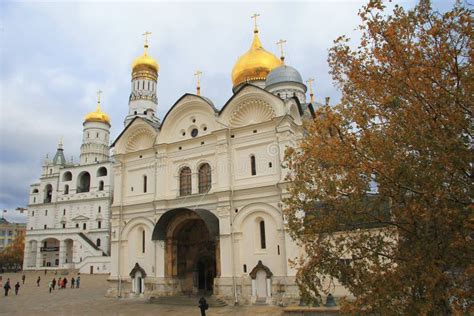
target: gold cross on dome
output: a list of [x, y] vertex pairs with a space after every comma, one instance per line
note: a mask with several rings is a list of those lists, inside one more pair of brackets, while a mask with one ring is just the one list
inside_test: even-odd
[[148, 31], [144, 31], [146, 32], [142, 34], [145, 38], [145, 45], [148, 45], [148, 36], [152, 34], [152, 33]]
[[261, 14], [253, 13], [255, 14], [250, 17], [253, 19], [254, 19], [254, 32], [256, 33], [258, 32], [257, 23], [257, 17], [261, 16], [259, 15]]
[[281, 54], [280, 60], [284, 60], [284, 47], [283, 45], [288, 41], [281, 39], [276, 43], [280, 48]]
[[200, 80], [202, 73], [202, 71], [198, 70], [194, 73], [194, 75], [197, 79], [197, 87], [196, 85], [197, 91], [197, 95], [200, 95]]
[[306, 82], [308, 84], [310, 92], [310, 95], [311, 103], [314, 102], [313, 84], [314, 80], [313, 78], [309, 78]]
[[104, 92], [99, 89], [97, 92], [98, 99], [98, 103], [100, 103], [101, 98], [101, 94]]

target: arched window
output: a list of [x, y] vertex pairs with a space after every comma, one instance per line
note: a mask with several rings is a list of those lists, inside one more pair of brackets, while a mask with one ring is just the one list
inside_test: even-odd
[[47, 184], [44, 190], [44, 203], [51, 203], [52, 197], [52, 191], [53, 189], [51, 184]]
[[100, 247], [101, 246], [101, 242], [100, 238], [97, 238], [96, 243], [97, 247]]
[[143, 177], [143, 192], [146, 193], [147, 191], [147, 177], [145, 174]]
[[211, 177], [211, 168], [209, 164], [205, 163], [200, 166], [198, 175], [199, 179], [199, 193], [207, 193], [211, 188], [211, 182], [212, 184]]
[[83, 192], [89, 192], [90, 190], [90, 183], [91, 177], [89, 173], [87, 172], [83, 172], [79, 174], [77, 182], [77, 191], [78, 193]]
[[256, 160], [254, 155], [252, 155], [250, 156], [251, 170], [251, 174], [252, 176], [256, 175]]
[[64, 188], [64, 194], [69, 194], [69, 185], [65, 185]]
[[97, 172], [97, 177], [99, 177], [106, 176], [107, 174], [107, 169], [104, 167], [102, 167], [98, 169]]
[[266, 241], [265, 228], [265, 224], [264, 220], [261, 220], [259, 224], [260, 236], [260, 243], [261, 249], [266, 249]]
[[101, 191], [105, 190], [104, 189], [104, 181], [99, 181], [99, 186], [98, 190]]
[[179, 174], [179, 184], [180, 196], [183, 196], [190, 195], [192, 191], [192, 183], [191, 185], [192, 177], [191, 170], [189, 167], [185, 167], [183, 168], [182, 168]]

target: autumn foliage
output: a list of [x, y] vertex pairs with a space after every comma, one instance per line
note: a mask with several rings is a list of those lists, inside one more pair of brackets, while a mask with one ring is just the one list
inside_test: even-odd
[[5, 270], [22, 270], [24, 252], [24, 248], [25, 232], [21, 230], [19, 230], [16, 235], [11, 244], [8, 245], [4, 250], [0, 252], [0, 269]]
[[319, 107], [314, 121], [306, 123], [307, 134], [298, 147], [287, 151], [286, 163], [289, 168], [289, 190], [285, 211], [290, 234], [305, 250], [305, 255], [295, 262], [299, 268], [297, 280], [303, 297], [310, 300], [333, 290], [336, 284], [342, 284], [353, 295], [342, 301], [346, 311], [361, 311], [382, 314], [439, 315], [472, 310], [474, 263], [473, 167], [472, 126], [473, 93], [472, 12], [458, 2], [449, 12], [440, 13], [433, 10], [428, 1], [422, 1], [410, 11], [397, 6], [389, 13], [381, 1], [372, 1], [359, 12], [361, 37], [359, 47], [350, 46], [350, 40], [343, 36], [337, 39], [329, 55], [331, 73], [342, 94], [340, 105]]

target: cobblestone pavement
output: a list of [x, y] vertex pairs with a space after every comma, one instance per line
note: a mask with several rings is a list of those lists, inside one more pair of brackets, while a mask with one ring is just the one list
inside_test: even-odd
[[[104, 295], [108, 287], [107, 276], [101, 275], [81, 275], [81, 284], [80, 289], [70, 289], [70, 281], [71, 275], [67, 276], [69, 283], [67, 289], [55, 290], [50, 294], [48, 290], [48, 282], [55, 276], [51, 271], [46, 275], [42, 272], [25, 272], [26, 278], [25, 284], [21, 286], [17, 297], [14, 292], [14, 285], [17, 281], [21, 281], [22, 272], [0, 274], [3, 278], [3, 284], [10, 278], [12, 289], [7, 297], [4, 296], [3, 285], [0, 294], [0, 315], [46, 315], [50, 316], [67, 315], [97, 315], [101, 316], [108, 315], [133, 315], [137, 316], [148, 315], [167, 315], [186, 316], [201, 315], [198, 307], [148, 304], [143, 300], [106, 298]], [[244, 307], [237, 307], [210, 308], [207, 312], [208, 316], [218, 315], [235, 316], [254, 315], [261, 316], [270, 315], [275, 316], [282, 315], [282, 310], [277, 307], [264, 306]], [[39, 275], [41, 279], [40, 287], [36, 287], [36, 280]]]

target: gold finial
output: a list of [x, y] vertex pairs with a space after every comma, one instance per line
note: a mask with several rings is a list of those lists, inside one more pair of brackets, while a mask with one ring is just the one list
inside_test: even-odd
[[250, 17], [253, 19], [254, 19], [254, 33], [258, 33], [257, 22], [257, 17], [261, 16], [259, 15], [261, 14], [253, 13], [255, 14]]
[[283, 44], [284, 44], [288, 41], [281, 39], [276, 43], [279, 47], [280, 46], [281, 55], [280, 58], [282, 62], [283, 64], [284, 62], [285, 57], [284, 54], [284, 49]]
[[151, 32], [147, 31], [146, 32], [142, 34], [145, 38], [144, 44], [145, 52], [146, 54], [148, 47], [148, 36], [152, 34]]
[[313, 85], [314, 79], [312, 78], [310, 78], [306, 81], [309, 87], [310, 93], [310, 100], [312, 104], [314, 101]]
[[194, 75], [197, 79], [197, 85], [196, 87], [197, 91], [197, 95], [200, 96], [200, 88], [201, 90], [200, 83], [200, 78], [202, 74], [203, 73], [199, 70], [197, 70], [194, 74]]

